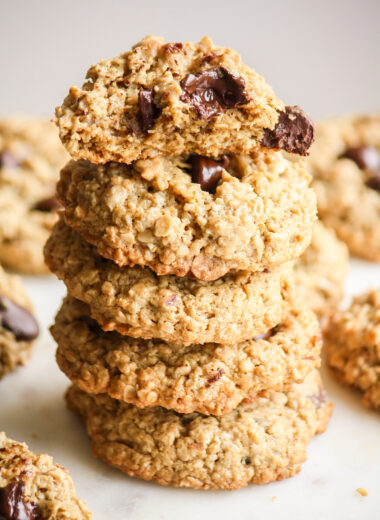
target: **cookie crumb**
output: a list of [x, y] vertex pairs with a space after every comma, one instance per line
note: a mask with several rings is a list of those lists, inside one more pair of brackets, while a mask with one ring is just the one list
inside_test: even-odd
[[279, 497], [275, 496], [272, 496], [271, 501], [272, 499], [272, 503], [273, 502]]
[[366, 497], [368, 496], [368, 493], [366, 489], [364, 488], [357, 488], [356, 490], [361, 496]]

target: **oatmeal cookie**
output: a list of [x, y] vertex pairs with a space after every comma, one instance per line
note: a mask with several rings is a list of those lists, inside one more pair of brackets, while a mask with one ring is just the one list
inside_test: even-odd
[[344, 294], [344, 284], [348, 271], [348, 251], [346, 245], [336, 238], [334, 231], [325, 227], [319, 220], [314, 226], [313, 231], [311, 244], [305, 252], [295, 264], [295, 285], [300, 298], [321, 318], [326, 317], [339, 303], [342, 299]]
[[[257, 271], [296, 258], [304, 251], [311, 239], [312, 223], [316, 217], [315, 194], [308, 186], [310, 178], [306, 173], [304, 161], [292, 162], [284, 158], [282, 152], [259, 152], [250, 156], [243, 155], [224, 157], [225, 162], [197, 156], [150, 159], [136, 162], [129, 166], [118, 163], [97, 166], [85, 161], [71, 162], [63, 169], [58, 187], [58, 196], [65, 208], [65, 221], [97, 248], [100, 254], [122, 266], [146, 265], [159, 275], [174, 274], [178, 276], [190, 275], [205, 281], [212, 281], [230, 272], [241, 270]], [[207, 174], [218, 169], [216, 183], [205, 185]]]
[[58, 201], [54, 196], [59, 170], [68, 160], [68, 155], [60, 142], [54, 125], [45, 120], [29, 118], [11, 117], [0, 121], [0, 262], [13, 270], [29, 274], [39, 274], [48, 272], [43, 260], [42, 249], [52, 227], [57, 220]]
[[33, 315], [33, 309], [31, 303], [24, 290], [21, 279], [19, 277], [6, 274], [0, 266], [0, 379], [20, 365], [25, 365], [31, 354], [34, 339], [38, 336], [39, 331], [37, 323]]
[[242, 401], [249, 402], [268, 390], [282, 391], [295, 382], [302, 382], [308, 373], [320, 365], [321, 336], [317, 319], [311, 310], [293, 308], [282, 322], [262, 335], [238, 344], [219, 345], [215, 344], [193, 345], [186, 347], [157, 340], [136, 339], [113, 332], [105, 332], [90, 318], [89, 306], [69, 296], [64, 302], [51, 329], [52, 334], [58, 345], [57, 362], [62, 371], [83, 390], [90, 393], [106, 393], [112, 397], [141, 407], [160, 406], [182, 413], [196, 412], [218, 415], [230, 412]]
[[54, 463], [52, 457], [46, 454], [35, 454], [23, 443], [19, 443], [6, 437], [5, 432], [0, 432], [0, 518], [7, 520], [88, 520], [92, 517], [84, 503], [76, 497], [73, 483], [66, 469], [60, 465]]
[[318, 371], [313, 371], [301, 385], [295, 385], [287, 392], [273, 392], [248, 404], [242, 404], [228, 414], [220, 416], [205, 416], [198, 413], [181, 414], [158, 407], [141, 409], [103, 395], [90, 395], [72, 385], [67, 394], [67, 401], [70, 408], [82, 416], [91, 440], [94, 455], [131, 476], [155, 481], [163, 485], [203, 489], [236, 489], [251, 484], [262, 484], [293, 476], [300, 470], [300, 465], [306, 458], [306, 446], [315, 434], [325, 430], [333, 405], [328, 401], [321, 384]]
[[338, 380], [363, 392], [363, 403], [368, 406], [380, 411], [380, 289], [376, 289], [354, 298], [352, 304], [347, 310], [336, 312], [331, 318], [325, 332], [325, 338], [328, 362]]
[[352, 254], [374, 261], [380, 261], [380, 115], [341, 118], [321, 123], [317, 129], [317, 137], [310, 160], [311, 172], [315, 178], [314, 185], [317, 197], [319, 216], [327, 225], [335, 230], [339, 238], [347, 244]]
[[251, 68], [243, 64], [239, 55], [231, 49], [215, 46], [207, 36], [198, 43], [165, 43], [161, 37], [148, 36], [120, 57], [102, 61], [88, 70], [83, 87], [72, 86], [61, 107], [56, 108], [56, 122], [59, 128], [61, 140], [74, 159], [87, 159], [93, 163], [120, 162], [128, 164], [137, 159], [187, 154], [193, 153], [215, 158], [223, 153], [249, 153], [260, 147], [275, 148], [306, 155], [314, 136], [313, 125], [307, 115], [298, 107], [285, 107], [262, 78]]
[[122, 334], [146, 339], [157, 338], [174, 343], [186, 345], [197, 343], [233, 343], [242, 341], [266, 332], [284, 319], [288, 308], [292, 277], [292, 263], [287, 263], [273, 269], [255, 273], [244, 271], [234, 274], [228, 274], [214, 282], [204, 282], [185, 277], [159, 276], [147, 268], [135, 267], [120, 267], [111, 261], [99, 256], [95, 247], [90, 245], [73, 230], [60, 221], [55, 227], [45, 247], [45, 258], [48, 266], [66, 285], [70, 295], [88, 304], [92, 315], [106, 331], [116, 330]]

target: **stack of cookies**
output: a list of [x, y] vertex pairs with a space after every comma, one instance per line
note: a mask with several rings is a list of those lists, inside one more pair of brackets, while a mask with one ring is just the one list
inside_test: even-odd
[[313, 138], [313, 125], [299, 107], [285, 107], [264, 80], [230, 49], [214, 46], [207, 37], [199, 42], [165, 44], [161, 38], [147, 37], [129, 52], [91, 67], [82, 88], [74, 87], [56, 113], [61, 139], [74, 159], [62, 170], [57, 192], [64, 211], [45, 248], [45, 260], [52, 271], [65, 282], [68, 292], [51, 331], [58, 344], [57, 359], [60, 367], [74, 383], [67, 393], [68, 406], [82, 416], [92, 441], [94, 454], [131, 475], [169, 485], [208, 489], [235, 489], [251, 483], [265, 483], [296, 474], [305, 458], [307, 442], [326, 427], [332, 406], [324, 394], [318, 371], [321, 343], [317, 317], [294, 295], [293, 264], [310, 242], [316, 207], [302, 155], [306, 155]]

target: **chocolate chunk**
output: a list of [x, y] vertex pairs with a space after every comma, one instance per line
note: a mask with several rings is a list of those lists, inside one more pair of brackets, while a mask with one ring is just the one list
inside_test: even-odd
[[199, 118], [207, 120], [218, 115], [227, 109], [248, 103], [250, 99], [245, 89], [245, 82], [242, 78], [232, 74], [224, 68], [219, 68], [211, 69], [195, 74], [188, 74], [180, 83], [182, 89], [184, 93], [181, 97], [181, 101], [188, 103], [196, 110]]
[[63, 207], [56, 197], [52, 196], [54, 197], [47, 198], [40, 201], [35, 205], [33, 209], [38, 210], [44, 212], [50, 212], [55, 211]]
[[177, 53], [182, 51], [183, 47], [183, 44], [179, 42], [175, 43], [169, 43], [165, 45], [164, 46], [165, 51], [171, 54]]
[[273, 130], [266, 129], [261, 144], [265, 147], [271, 149], [279, 149], [304, 156], [308, 155], [308, 150], [314, 140], [314, 128], [313, 123], [306, 113], [299, 106], [286, 106], [284, 112], [281, 112], [277, 123]]
[[209, 388], [211, 385], [212, 384], [216, 382], [224, 375], [225, 371], [222, 369], [218, 369], [215, 375], [211, 376], [207, 381], [205, 385], [206, 388]]
[[244, 463], [247, 465], [251, 464], [251, 459], [250, 457], [246, 457], [244, 460]]
[[154, 126], [154, 121], [158, 116], [160, 112], [158, 108], [154, 103], [153, 98], [153, 88], [148, 90], [140, 90], [138, 97], [139, 117], [141, 130], [145, 133]]
[[211, 193], [215, 193], [216, 187], [221, 177], [223, 169], [227, 169], [229, 164], [229, 160], [227, 156], [224, 155], [220, 161], [215, 160], [207, 157], [196, 155], [190, 157], [191, 166], [192, 166], [191, 174], [193, 182], [200, 184], [202, 190]]
[[277, 325], [271, 329], [270, 328], [267, 332], [253, 338], [252, 339], [253, 341], [260, 340], [268, 340], [275, 335], [278, 331], [280, 327], [280, 325]]
[[38, 325], [35, 319], [28, 310], [18, 305], [5, 296], [0, 294], [0, 326], [14, 334], [17, 340], [30, 340], [34, 339], [38, 336], [39, 330]]
[[349, 148], [339, 157], [341, 158], [347, 158], [355, 162], [360, 169], [367, 170], [368, 176], [365, 184], [370, 188], [380, 192], [380, 153], [377, 148], [370, 146], [361, 146]]
[[32, 502], [26, 501], [24, 499], [25, 486], [23, 482], [19, 481], [15, 481], [0, 489], [0, 520], [37, 520], [39, 516], [37, 505]]
[[352, 160], [356, 163], [359, 168], [368, 170], [371, 172], [377, 172], [380, 168], [380, 154], [376, 147], [369, 146], [360, 146], [356, 147], [348, 148], [339, 158], [347, 158]]

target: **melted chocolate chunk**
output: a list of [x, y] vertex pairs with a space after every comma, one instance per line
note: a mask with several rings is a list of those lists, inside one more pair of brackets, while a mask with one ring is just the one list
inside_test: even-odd
[[37, 506], [32, 502], [25, 501], [24, 496], [25, 486], [23, 482], [19, 481], [15, 481], [0, 489], [0, 520], [37, 520], [39, 516]]
[[261, 144], [265, 147], [271, 149], [279, 149], [304, 156], [308, 155], [308, 151], [314, 139], [314, 128], [313, 123], [306, 113], [299, 106], [286, 106], [284, 112], [280, 113], [278, 122], [273, 130], [266, 129]]
[[38, 210], [44, 212], [53, 212], [63, 207], [56, 197], [52, 196], [54, 197], [47, 198], [40, 201], [35, 205], [33, 209]]
[[209, 388], [211, 385], [212, 384], [216, 382], [224, 375], [225, 371], [222, 369], [218, 369], [216, 373], [208, 379], [205, 385], [206, 388]]
[[201, 119], [209, 120], [223, 112], [227, 109], [248, 103], [250, 99], [245, 89], [245, 83], [243, 78], [233, 75], [223, 67], [211, 69], [195, 74], [188, 74], [181, 82], [181, 87], [184, 92], [180, 99], [184, 102], [189, 104], [194, 108]]
[[28, 341], [36, 338], [39, 333], [38, 325], [35, 319], [28, 310], [18, 305], [5, 296], [0, 294], [0, 326], [14, 334], [17, 340], [26, 340]]
[[191, 166], [192, 166], [191, 174], [193, 182], [200, 184], [202, 190], [211, 193], [215, 193], [216, 188], [222, 174], [223, 169], [227, 169], [229, 164], [229, 160], [227, 156], [224, 155], [220, 161], [215, 160], [207, 157], [196, 155], [190, 157]]
[[267, 332], [253, 338], [252, 339], [253, 341], [260, 340], [268, 340], [275, 335], [278, 331], [280, 327], [280, 325], [277, 325], [271, 329], [270, 328]]
[[380, 192], [380, 153], [377, 148], [370, 146], [361, 146], [349, 148], [339, 158], [347, 158], [355, 162], [360, 169], [367, 170], [368, 176], [365, 184], [370, 188]]
[[154, 126], [154, 121], [158, 116], [160, 112], [158, 108], [154, 103], [153, 98], [153, 88], [148, 90], [141, 90], [138, 96], [139, 118], [140, 122], [141, 130], [145, 133]]
[[380, 168], [380, 154], [376, 147], [368, 146], [361, 146], [357, 147], [348, 148], [339, 158], [347, 158], [352, 160], [356, 163], [359, 168], [368, 170], [371, 172], [377, 172]]

